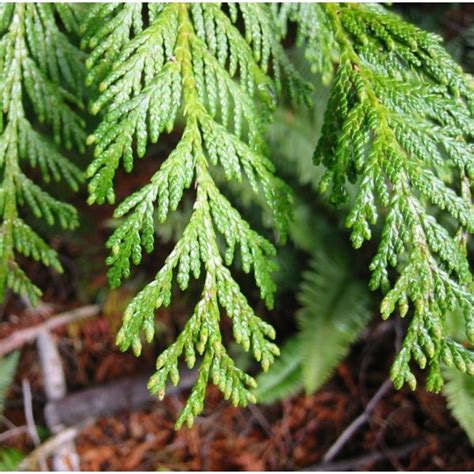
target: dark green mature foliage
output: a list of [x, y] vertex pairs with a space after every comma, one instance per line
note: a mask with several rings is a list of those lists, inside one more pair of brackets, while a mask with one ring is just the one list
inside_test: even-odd
[[[75, 228], [78, 223], [76, 212], [72, 206], [56, 200], [25, 174], [25, 167], [39, 168], [44, 182], [64, 180], [75, 190], [83, 177], [78, 168], [61, 154], [60, 147], [84, 149], [85, 139], [82, 120], [75, 111], [80, 107], [83, 78], [82, 54], [69, 41], [58, 25], [55, 15], [55, 9], [62, 19], [64, 28], [74, 29], [75, 17], [67, 5], [54, 6], [46, 4], [0, 4], [0, 101], [2, 110], [0, 114], [0, 214], [1, 218], [0, 237], [0, 300], [3, 300], [7, 288], [30, 299], [34, 304], [42, 293], [27, 277], [16, 261], [16, 255], [20, 254], [34, 259], [61, 272], [62, 268], [56, 253], [25, 221], [20, 209], [26, 207], [37, 217], [52, 225], [57, 222], [63, 228]], [[51, 131], [52, 139], [40, 131], [40, 124], [45, 124], [47, 129]]]

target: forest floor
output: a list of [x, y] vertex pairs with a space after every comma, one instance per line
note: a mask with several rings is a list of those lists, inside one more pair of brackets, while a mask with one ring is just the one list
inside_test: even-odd
[[[82, 470], [298, 470], [446, 470], [474, 471], [474, 452], [466, 436], [451, 416], [442, 396], [426, 392], [421, 382], [417, 391], [395, 390], [386, 383], [398, 333], [396, 324], [379, 322], [375, 316], [374, 323], [339, 367], [335, 375], [314, 395], [299, 394], [270, 406], [256, 405], [244, 409], [231, 407], [213, 387], [209, 388], [205, 411], [197, 418], [193, 427], [175, 431], [174, 423], [189, 391], [181, 390], [146, 408], [128, 409], [107, 417], [101, 416], [80, 430], [74, 441]], [[85, 192], [71, 199], [77, 205], [82, 222], [78, 232], [58, 234], [51, 242], [61, 256], [65, 271], [62, 277], [33, 263], [26, 263], [27, 273], [45, 290], [44, 305], [38, 311], [28, 307], [28, 303], [10, 299], [0, 310], [0, 343], [20, 329], [34, 326], [63, 311], [98, 301], [102, 308], [99, 316], [54, 331], [54, 338], [60, 354], [69, 395], [94, 386], [105, 386], [123, 378], [141, 373], [150, 374], [160, 347], [149, 346], [140, 358], [119, 351], [113, 342], [124, 307], [143, 279], [150, 278], [159, 266], [157, 255], [167, 255], [163, 246], [140, 266], [142, 275], [118, 291], [107, 290], [104, 243], [111, 230], [111, 206], [87, 207]], [[27, 430], [23, 379], [31, 384], [33, 416], [43, 443], [48, 437], [44, 409], [47, 402], [42, 371], [36, 345], [30, 343], [23, 346], [19, 367], [8, 397], [4, 417], [0, 419], [0, 448], [13, 447], [27, 455], [34, 450], [35, 444]], [[159, 311], [161, 345], [169, 343], [185, 319], [189, 302], [183, 300], [170, 311]], [[143, 160], [131, 176], [119, 172], [118, 201], [145, 182], [157, 166], [152, 160]], [[280, 334], [290, 334], [294, 329], [294, 300], [285, 306], [285, 313], [270, 316]], [[369, 405], [372, 409], [358, 430], [351, 429], [344, 444], [329, 463], [325, 460], [331, 447]], [[463, 6], [458, 17], [451, 15], [450, 21], [456, 25], [471, 21]], [[382, 394], [375, 403], [370, 402], [375, 393]]]
[[[212, 386], [208, 391], [206, 409], [191, 429], [174, 430], [174, 423], [187, 395], [187, 390], [179, 391], [148, 407], [121, 411], [111, 416], [98, 418], [80, 430], [74, 441], [82, 470], [293, 470], [297, 469], [386, 470], [474, 470], [474, 453], [467, 438], [450, 415], [442, 396], [426, 392], [421, 385], [414, 393], [406, 389], [396, 391], [386, 382], [397, 336], [397, 324], [381, 321], [375, 317], [374, 322], [338, 369], [334, 377], [312, 396], [298, 394], [282, 402], [267, 406], [258, 405], [244, 409], [231, 407]], [[159, 311], [161, 347], [148, 346], [140, 358], [119, 351], [113, 342], [124, 308], [142, 279], [151, 278], [159, 264], [159, 255], [166, 255], [168, 249], [162, 245], [155, 254], [145, 259], [141, 266], [142, 275], [119, 290], [107, 290], [104, 243], [110, 232], [111, 206], [88, 208], [83, 195], [75, 198], [83, 222], [78, 233], [57, 235], [52, 243], [60, 254], [65, 271], [61, 277], [33, 263], [27, 263], [27, 272], [45, 290], [41, 309], [30, 309], [27, 303], [10, 298], [0, 311], [0, 342], [6, 340], [20, 329], [34, 326], [61, 312], [96, 301], [101, 303], [101, 313], [96, 317], [55, 330], [54, 338], [60, 354], [69, 395], [94, 386], [103, 386], [138, 373], [151, 374], [159, 350], [173, 339], [186, 318], [190, 303], [182, 298], [172, 309]], [[28, 455], [36, 446], [25, 428], [26, 424], [22, 380], [28, 380], [31, 386], [33, 415], [43, 442], [48, 436], [44, 414], [46, 399], [43, 377], [36, 344], [26, 344], [23, 348], [15, 381], [10, 391], [4, 418], [0, 420], [0, 447], [14, 447]], [[370, 400], [383, 385], [386, 389], [358, 430], [353, 430], [330, 463], [323, 461], [330, 448], [353, 421], [364, 412]], [[137, 172], [130, 176], [119, 176], [120, 187], [119, 200], [145, 181], [156, 165], [152, 160], [145, 160]], [[275, 313], [267, 316], [280, 334], [290, 334], [294, 329], [294, 300]], [[224, 326], [225, 335], [231, 335], [230, 327]]]
[[[75, 441], [81, 470], [293, 470], [297, 469], [390, 470], [474, 470], [474, 454], [467, 438], [447, 411], [443, 397], [429, 393], [420, 387], [414, 393], [407, 390], [396, 391], [389, 386], [359, 430], [355, 431], [330, 464], [320, 464], [329, 448], [341, 434], [364, 410], [369, 400], [386, 380], [391, 355], [385, 349], [394, 344], [392, 327], [377, 325], [360, 343], [356, 344], [347, 360], [339, 366], [337, 373], [322, 389], [312, 396], [297, 395], [281, 403], [238, 409], [225, 402], [216, 390], [209, 388], [206, 409], [191, 429], [174, 430], [174, 422], [187, 394], [185, 390], [169, 396], [147, 408], [123, 411], [108, 417], [101, 417], [81, 430]], [[128, 353], [120, 353], [114, 345], [109, 320], [102, 315], [71, 328], [54, 331], [70, 392], [100, 384], [105, 385], [123, 377], [152, 371], [154, 355], [152, 348], [138, 359]], [[43, 411], [45, 400], [42, 377], [35, 345], [24, 346], [16, 381], [11, 389], [5, 417], [16, 426], [26, 425], [20, 380], [29, 379], [32, 388], [35, 419], [39, 426], [44, 425]], [[41, 312], [28, 310], [19, 317], [0, 323], [0, 340], [19, 327], [27, 327], [45, 320], [51, 312], [51, 307]], [[28, 453], [35, 447], [29, 435], [24, 432], [1, 443]], [[4, 434], [10, 428], [3, 426]]]

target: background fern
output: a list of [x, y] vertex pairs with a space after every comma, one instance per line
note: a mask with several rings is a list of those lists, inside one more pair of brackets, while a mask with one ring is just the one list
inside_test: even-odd
[[0, 450], [0, 471], [4, 472], [8, 472], [20, 470], [19, 469], [20, 464], [26, 456], [22, 452], [14, 448], [4, 448]]
[[5, 408], [5, 403], [8, 390], [13, 382], [18, 364], [20, 352], [14, 352], [8, 356], [0, 358], [0, 415], [2, 415]]
[[282, 346], [280, 356], [267, 373], [260, 374], [257, 378], [257, 387], [255, 391], [255, 395], [260, 403], [272, 403], [289, 397], [304, 389], [304, 382], [302, 370], [302, 365], [305, 355], [300, 346], [301, 342], [299, 336], [289, 338]]
[[298, 316], [301, 335], [301, 343], [304, 354], [303, 367], [303, 378], [306, 391], [311, 393], [318, 389], [328, 378], [339, 363], [347, 354], [350, 346], [359, 336], [370, 320], [371, 314], [367, 289], [354, 273], [350, 260], [346, 258], [342, 250], [332, 256], [330, 251], [324, 253], [320, 250], [314, 256], [309, 269], [304, 276], [298, 300], [302, 306]]
[[463, 429], [471, 442], [474, 446], [474, 378], [455, 369], [451, 368], [443, 371], [446, 383], [443, 389], [443, 393], [447, 400], [448, 406], [452, 414], [459, 424]]
[[292, 58], [307, 79], [316, 84], [313, 96], [313, 107], [296, 113], [288, 104], [282, 104], [276, 112], [274, 121], [267, 134], [272, 154], [275, 158], [279, 170], [295, 191], [295, 211], [289, 234], [295, 250], [288, 250], [290, 262], [306, 262], [301, 270], [292, 263], [287, 264], [292, 270], [285, 270], [284, 254], [280, 253], [278, 259], [283, 270], [276, 275], [276, 282], [280, 292], [286, 289], [287, 275], [292, 274], [290, 291], [297, 291], [299, 308], [297, 314], [298, 332], [283, 343], [280, 356], [268, 372], [257, 377], [258, 387], [255, 392], [259, 402], [268, 403], [283, 399], [302, 390], [311, 393], [317, 391], [332, 374], [342, 359], [348, 354], [350, 347], [370, 320], [369, 295], [367, 284], [357, 273], [354, 257], [337, 237], [343, 223], [332, 207], [317, 193], [318, 183], [324, 173], [312, 163], [313, 151], [320, 137], [325, 105], [328, 98], [329, 88], [324, 84], [320, 75], [312, 73], [304, 61], [303, 48], [299, 47], [292, 52]]
[[284, 398], [302, 389], [311, 394], [319, 389], [333, 373], [343, 358], [348, 354], [351, 344], [356, 341], [371, 319], [368, 289], [355, 272], [350, 260], [347, 256], [342, 245], [336, 245], [333, 239], [331, 245], [323, 241], [316, 245], [307, 270], [303, 273], [298, 296], [300, 307], [297, 313], [298, 333], [289, 339], [281, 349], [281, 354], [279, 358], [268, 372], [257, 377], [258, 386], [256, 393], [258, 401], [268, 403]]
[[[445, 385], [443, 388], [443, 394], [446, 398], [448, 406], [453, 416], [466, 433], [472, 445], [474, 445], [474, 378], [468, 374], [464, 374], [453, 368], [443, 367], [443, 375], [446, 381]], [[462, 344], [467, 345], [464, 334], [463, 314], [459, 311], [449, 314], [450, 318], [447, 322], [447, 330], [450, 336], [461, 342]]]

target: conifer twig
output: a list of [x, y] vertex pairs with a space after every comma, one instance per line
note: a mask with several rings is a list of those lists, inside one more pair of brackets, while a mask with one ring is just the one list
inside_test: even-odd
[[[58, 225], [63, 229], [73, 229], [79, 224], [76, 210], [69, 204], [59, 201], [43, 188], [44, 183], [64, 181], [75, 191], [83, 180], [82, 171], [64, 155], [64, 151], [74, 148], [82, 152], [85, 148], [85, 124], [77, 111], [82, 108], [83, 56], [62, 31], [69, 28], [58, 13], [58, 9], [65, 11], [62, 6], [57, 8], [52, 4], [26, 3], [17, 2], [9, 5], [0, 3], [0, 88], [1, 92], [0, 148], [0, 301], [4, 300], [7, 289], [21, 297], [27, 297], [34, 306], [39, 302], [42, 292], [30, 279], [20, 264], [21, 256], [33, 259], [62, 274], [63, 270], [59, 256], [25, 219], [24, 207], [28, 208], [34, 216], [50, 226]], [[37, 169], [40, 179], [32, 180], [26, 172], [31, 167]]]
[[[224, 345], [220, 327], [221, 312], [232, 318], [234, 339], [267, 370], [279, 352], [274, 342], [275, 330], [254, 312], [230, 270], [236, 254], [240, 254], [243, 272], [253, 273], [261, 298], [269, 309], [273, 306], [276, 287], [272, 279], [276, 249], [270, 241], [255, 231], [226, 197], [213, 177], [213, 168], [220, 168], [228, 181], [247, 181], [255, 193], [261, 195], [272, 214], [275, 228], [282, 240], [286, 237], [291, 210], [292, 195], [287, 185], [278, 177], [266, 149], [264, 132], [274, 107], [275, 97], [284, 88], [295, 102], [306, 100], [308, 87], [299, 77], [282, 48], [275, 30], [270, 9], [264, 4], [237, 4], [228, 10], [216, 3], [172, 4], [147, 4], [148, 27], [142, 23], [142, 5], [119, 4], [110, 9], [101, 5], [91, 11], [85, 21], [83, 45], [92, 49], [88, 62], [88, 82], [98, 88], [99, 94], [91, 108], [92, 113], [104, 112], [99, 125], [87, 141], [95, 146], [94, 157], [85, 175], [89, 178], [89, 204], [115, 203], [114, 178], [119, 167], [132, 172], [135, 156], [145, 157], [149, 143], [157, 143], [161, 134], [174, 130], [181, 115], [183, 128], [179, 142], [146, 185], [123, 200], [113, 214], [122, 221], [106, 243], [111, 252], [107, 260], [109, 281], [114, 288], [130, 275], [132, 265], [140, 264], [144, 252], [150, 253], [155, 245], [154, 220], [162, 223], [178, 208], [187, 189], [196, 189], [193, 211], [182, 235], [153, 280], [140, 291], [127, 307], [117, 339], [120, 349], [140, 354], [144, 339], [151, 343], [155, 334], [155, 311], [171, 303], [174, 282], [185, 291], [193, 278], [204, 282], [200, 298], [177, 340], [161, 353], [148, 385], [151, 392], [163, 398], [168, 378], [175, 386], [180, 380], [179, 359], [184, 359], [190, 370], [202, 358], [197, 382], [176, 424], [190, 426], [204, 407], [205, 391], [209, 383], [215, 384], [234, 405], [246, 406], [255, 400], [251, 390], [255, 379], [238, 368]], [[243, 21], [243, 32], [238, 26], [239, 14]], [[217, 244], [222, 236], [225, 248]]]

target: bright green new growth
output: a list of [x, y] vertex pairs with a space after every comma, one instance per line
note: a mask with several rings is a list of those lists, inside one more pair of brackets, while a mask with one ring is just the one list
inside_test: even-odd
[[[339, 59], [326, 112], [322, 135], [314, 156], [315, 162], [324, 164], [327, 170], [319, 185], [322, 192], [331, 188], [331, 201], [338, 205], [347, 201], [346, 180], [357, 183], [358, 190], [345, 224], [352, 229], [352, 245], [359, 247], [371, 237], [371, 227], [381, 220], [383, 224], [381, 243], [370, 267], [372, 273], [371, 288], [387, 291], [381, 306], [382, 317], [387, 318], [398, 308], [402, 318], [412, 307], [413, 315], [402, 348], [393, 365], [391, 375], [397, 388], [406, 382], [414, 389], [416, 381], [409, 365], [413, 358], [422, 369], [429, 364], [428, 388], [438, 392], [443, 383], [439, 364], [454, 365], [463, 372], [474, 374], [474, 354], [446, 335], [444, 316], [458, 306], [465, 313], [465, 329], [468, 340], [474, 343], [474, 297], [467, 287], [472, 278], [467, 258], [463, 249], [467, 235], [474, 230], [474, 217], [470, 191], [473, 177], [474, 97], [472, 84], [441, 46], [438, 36], [418, 29], [378, 6], [337, 4], [311, 5], [292, 5], [276, 13], [282, 22], [286, 16], [298, 22], [300, 42], [306, 41], [307, 57], [316, 70], [329, 71], [318, 59], [319, 50], [327, 43], [338, 47]], [[333, 36], [320, 45], [312, 24], [325, 28]], [[399, 275], [390, 283], [389, 267], [396, 268]]]
[[[188, 225], [154, 280], [137, 295], [126, 311], [117, 343], [140, 354], [143, 334], [148, 342], [154, 337], [156, 309], [170, 304], [174, 278], [183, 291], [188, 287], [191, 275], [204, 283], [201, 298], [177, 340], [160, 355], [149, 389], [163, 397], [167, 380], [179, 382], [178, 360], [183, 357], [190, 368], [202, 356], [197, 382], [177, 425], [190, 424], [202, 409], [207, 383], [215, 383], [235, 404], [244, 405], [253, 399], [254, 380], [236, 367], [223, 346], [219, 322], [223, 310], [232, 320], [235, 339], [268, 369], [279, 349], [271, 342], [275, 332], [254, 313], [229, 270], [238, 248], [244, 272], [253, 271], [262, 298], [271, 308], [276, 285], [271, 281], [273, 245], [254, 231], [222, 193], [214, 177], [220, 168], [230, 183], [246, 178], [255, 192], [261, 192], [272, 211], [277, 231], [285, 237], [292, 197], [283, 182], [276, 177], [262, 137], [279, 93], [285, 91], [293, 100], [306, 96], [306, 89], [286, 57], [280, 44], [289, 20], [297, 22], [297, 40], [314, 72], [321, 73], [324, 83], [332, 83], [322, 134], [313, 158], [327, 169], [320, 183], [321, 191], [331, 190], [331, 202], [350, 207], [346, 223], [352, 230], [352, 242], [357, 249], [379, 229], [382, 237], [370, 267], [372, 274], [370, 287], [386, 292], [380, 310], [385, 319], [398, 309], [402, 317], [411, 312], [409, 327], [391, 374], [397, 388], [406, 382], [414, 389], [417, 380], [409, 367], [413, 359], [422, 368], [429, 366], [428, 388], [438, 391], [442, 385], [441, 362], [473, 375], [474, 359], [472, 352], [447, 334], [445, 316], [456, 308], [464, 312], [467, 341], [474, 342], [473, 295], [468, 286], [472, 278], [465, 250], [466, 239], [474, 227], [470, 190], [473, 176], [474, 95], [471, 83], [440, 45], [439, 38], [406, 23], [378, 5], [322, 4], [288, 4], [269, 6], [262, 4], [152, 4], [145, 8], [139, 4], [102, 4], [92, 7], [82, 26], [83, 46], [92, 50], [87, 62], [88, 84], [98, 91], [91, 112], [105, 114], [89, 142], [95, 145], [95, 159], [88, 168], [90, 203], [115, 202], [114, 177], [121, 164], [130, 173], [136, 155], [143, 158], [150, 143], [157, 143], [161, 134], [183, 128], [179, 142], [146, 185], [120, 203], [114, 214], [122, 223], [108, 240], [111, 285], [117, 286], [130, 275], [130, 264], [139, 264], [143, 253], [154, 249], [154, 218], [163, 223], [180, 205], [185, 190], [196, 197]], [[356, 198], [350, 202], [346, 181], [352, 182]]]
[[[75, 190], [82, 178], [80, 170], [60, 153], [59, 147], [84, 149], [85, 139], [82, 121], [74, 110], [79, 107], [83, 80], [81, 54], [60, 30], [55, 19], [55, 7], [68, 30], [74, 28], [74, 17], [71, 9], [64, 5], [56, 7], [45, 4], [12, 4], [1, 3], [0, 8], [0, 100], [1, 104], [0, 123], [0, 214], [1, 218], [0, 239], [0, 300], [3, 300], [7, 288], [11, 288], [14, 292], [30, 299], [35, 304], [42, 293], [29, 279], [16, 261], [17, 253], [32, 258], [61, 272], [62, 268], [56, 253], [25, 221], [19, 211], [24, 207], [29, 208], [35, 217], [43, 219], [50, 225], [57, 223], [63, 228], [74, 228], [78, 222], [74, 207], [56, 200], [24, 174], [24, 167], [39, 168], [44, 182], [64, 180]], [[38, 124], [44, 124], [52, 130], [53, 143], [39, 131]]]
[[[252, 270], [262, 298], [268, 307], [272, 307], [275, 288], [270, 275], [275, 266], [271, 259], [275, 252], [273, 245], [254, 231], [217, 187], [212, 175], [213, 167], [222, 167], [228, 180], [248, 179], [255, 192], [262, 192], [273, 213], [276, 229], [285, 238], [291, 200], [289, 189], [274, 174], [274, 167], [266, 156], [262, 131], [273, 109], [274, 95], [284, 87], [292, 98], [305, 97], [306, 89], [283, 53], [267, 6], [258, 4], [231, 5], [227, 14], [220, 4], [151, 4], [148, 11], [149, 25], [142, 24], [142, 6], [129, 4], [111, 5], [98, 6], [90, 15], [85, 30], [84, 45], [94, 49], [88, 61], [90, 84], [98, 83], [101, 94], [92, 106], [93, 113], [105, 110], [104, 119], [89, 140], [95, 147], [95, 158], [88, 170], [90, 203], [114, 202], [113, 178], [121, 160], [126, 171], [132, 171], [134, 153], [144, 157], [149, 142], [156, 143], [163, 132], [173, 130], [178, 120], [184, 124], [179, 143], [145, 186], [124, 200], [115, 210], [115, 217], [124, 219], [107, 243], [112, 252], [108, 259], [110, 283], [115, 287], [130, 274], [130, 263], [139, 264], [143, 250], [150, 253], [154, 247], [154, 215], [163, 223], [170, 212], [178, 208], [185, 190], [194, 188], [196, 197], [192, 215], [180, 239], [153, 281], [140, 292], [127, 308], [117, 342], [122, 350], [132, 347], [136, 354], [141, 353], [141, 333], [149, 342], [154, 338], [156, 309], [170, 304], [174, 277], [182, 290], [188, 288], [190, 276], [203, 280], [202, 296], [177, 340], [159, 356], [154, 374], [149, 383], [150, 390], [163, 398], [167, 380], [179, 383], [179, 357], [192, 369], [198, 356], [202, 357], [196, 383], [176, 426], [192, 424], [194, 417], [202, 411], [207, 384], [212, 381], [235, 405], [244, 405], [255, 399], [250, 390], [255, 386], [255, 380], [236, 366], [223, 345], [219, 323], [222, 311], [232, 319], [234, 338], [247, 350], [251, 350], [264, 369], [268, 368], [278, 353], [278, 347], [271, 342], [276, 332], [254, 313], [228, 268], [239, 248], [243, 270], [248, 273]], [[245, 38], [234, 25], [240, 15], [245, 25]], [[225, 256], [219, 250], [219, 234], [225, 242]], [[267, 73], [271, 59], [274, 81]]]

